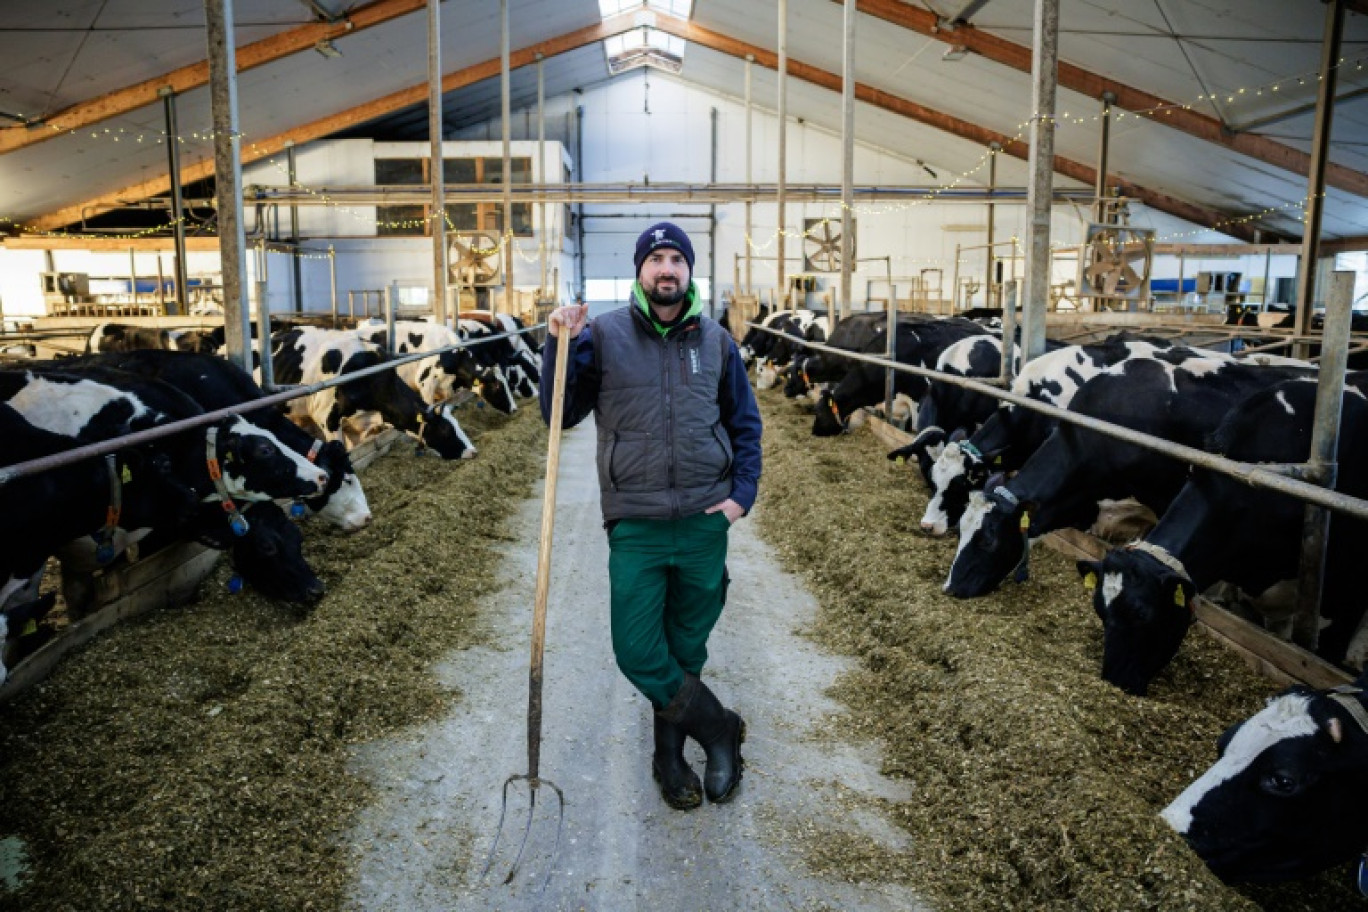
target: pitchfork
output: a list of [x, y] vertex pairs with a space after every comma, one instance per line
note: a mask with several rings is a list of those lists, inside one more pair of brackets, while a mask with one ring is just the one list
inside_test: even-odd
[[554, 372], [554, 393], [549, 432], [547, 464], [542, 510], [531, 648], [527, 725], [528, 773], [511, 775], [504, 783], [498, 830], [481, 874], [482, 882], [493, 865], [507, 814], [509, 791], [515, 781], [524, 780], [529, 788], [529, 810], [516, 858], [504, 879], [503, 884], [511, 883], [523, 857], [534, 820], [537, 795], [540, 788], [547, 787], [554, 791], [559, 803], [556, 835], [546, 875], [539, 890], [544, 891], [549, 882], [558, 852], [564, 817], [564, 795], [556, 784], [539, 775], [541, 739], [543, 664], [546, 613], [550, 578], [550, 567], [564, 399], [564, 386], [568, 353], [574, 342], [563, 334], [558, 340]]

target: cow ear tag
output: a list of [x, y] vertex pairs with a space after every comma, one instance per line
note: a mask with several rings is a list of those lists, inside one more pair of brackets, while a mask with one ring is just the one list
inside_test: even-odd
[[229, 579], [227, 583], [227, 589], [229, 593], [235, 595], [240, 593], [243, 588], [243, 581], [242, 577], [235, 573]]
[[121, 478], [122, 483], [127, 484], [132, 482], [132, 475], [130, 467], [126, 464], [122, 467]]
[[1174, 603], [1177, 607], [1186, 608], [1187, 606], [1187, 601], [1182, 586], [1180, 585], [1175, 588], [1174, 599]]
[[905, 458], [902, 456], [898, 456], [895, 460], [895, 465], [902, 466], [905, 462]]
[[1029, 513], [1023, 512], [1019, 522], [1019, 528], [1023, 533], [1028, 531], [1030, 526], [1030, 517]]
[[1095, 573], [1090, 571], [1084, 576], [1083, 581], [1085, 588], [1089, 590], [1095, 590], [1097, 583], [1097, 577]]
[[102, 543], [97, 548], [95, 554], [95, 558], [98, 564], [104, 565], [112, 562], [115, 556], [115, 551], [113, 545], [109, 543]]
[[301, 503], [295, 502], [290, 505], [290, 516], [295, 519], [301, 519], [305, 517], [306, 511], [305, 506]]
[[33, 619], [29, 619], [24, 626], [21, 632], [20, 636], [28, 636], [36, 633], [38, 629], [37, 622]]
[[236, 514], [229, 517], [229, 526], [234, 535], [238, 537], [245, 536], [249, 529], [248, 522], [240, 514]]

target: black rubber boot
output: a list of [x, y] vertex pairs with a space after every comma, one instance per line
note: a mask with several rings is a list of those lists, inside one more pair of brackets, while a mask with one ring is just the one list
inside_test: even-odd
[[654, 717], [654, 736], [655, 748], [652, 765], [654, 777], [660, 786], [661, 794], [666, 803], [674, 809], [687, 810], [699, 807], [703, 802], [702, 786], [698, 776], [685, 760], [683, 752], [686, 736], [682, 730], [656, 713]]
[[739, 749], [745, 737], [745, 723], [738, 714], [724, 707], [713, 693], [696, 677], [686, 674], [685, 682], [671, 702], [660, 714], [666, 722], [672, 723], [703, 746], [707, 757], [707, 764], [704, 780], [704, 790], [710, 802], [723, 803], [731, 799], [742, 777], [744, 762]]

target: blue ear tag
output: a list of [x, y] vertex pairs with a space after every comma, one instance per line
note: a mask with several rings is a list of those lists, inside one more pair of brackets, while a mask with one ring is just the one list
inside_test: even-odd
[[1360, 858], [1357, 873], [1357, 884], [1359, 891], [1363, 896], [1368, 897], [1368, 854]]
[[306, 509], [303, 503], [296, 501], [291, 504], [289, 514], [293, 519], [303, 519], [306, 515]]
[[476, 400], [476, 407], [479, 409], [483, 409], [486, 403], [482, 400]]
[[98, 546], [96, 550], [95, 556], [97, 563], [102, 565], [110, 563], [115, 557], [115, 550], [112, 544], [108, 543], [103, 543]]
[[229, 525], [231, 530], [235, 536], [240, 537], [245, 536], [249, 529], [248, 523], [244, 518], [239, 515], [235, 515], [229, 518]]
[[234, 595], [238, 594], [242, 591], [244, 583], [242, 577], [234, 573], [229, 579], [227, 583], [227, 589], [230, 594]]

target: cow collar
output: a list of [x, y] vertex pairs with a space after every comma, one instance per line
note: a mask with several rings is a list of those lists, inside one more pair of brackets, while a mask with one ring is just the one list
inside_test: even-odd
[[960, 440], [958, 444], [962, 452], [981, 462], [985, 462], [982, 452], [974, 445], [967, 440]]
[[842, 418], [837, 405], [834, 400], [834, 396], [830, 396], [828, 399], [830, 409], [836, 421], [841, 427], [843, 431], [849, 431], [849, 426], [848, 419]]
[[1126, 550], [1139, 551], [1148, 555], [1190, 583], [1191, 579], [1183, 564], [1168, 551], [1161, 546], [1142, 540], [1138, 540], [1125, 546]]
[[101, 529], [90, 537], [96, 542], [96, 562], [102, 565], [111, 562], [114, 558], [113, 539], [121, 517], [122, 493], [123, 480], [118, 467], [116, 454], [110, 453], [105, 456], [106, 465], [109, 482], [109, 499], [105, 522]]
[[[289, 514], [293, 519], [303, 519], [307, 514], [307, 508], [302, 497], [296, 499], [291, 503]], [[307, 460], [312, 464], [317, 465], [317, 460], [323, 446], [323, 440], [315, 439], [306, 455]]]
[[206, 431], [206, 463], [209, 475], [214, 485], [221, 506], [228, 515], [229, 526], [234, 535], [240, 537], [245, 535], [251, 526], [238, 509], [225, 484], [217, 455], [217, 443], [218, 427], [211, 424]]

